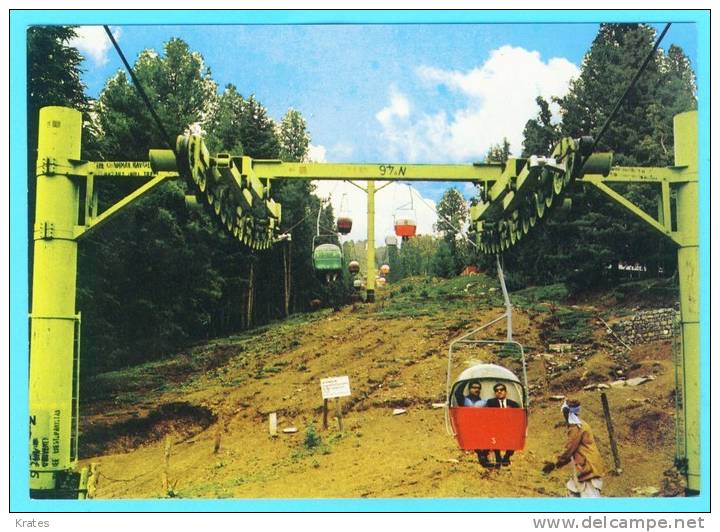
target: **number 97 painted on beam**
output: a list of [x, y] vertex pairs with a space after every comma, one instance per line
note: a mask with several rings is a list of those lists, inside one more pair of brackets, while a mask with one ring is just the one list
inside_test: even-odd
[[407, 167], [400, 165], [382, 164], [378, 166], [378, 171], [381, 176], [406, 176]]

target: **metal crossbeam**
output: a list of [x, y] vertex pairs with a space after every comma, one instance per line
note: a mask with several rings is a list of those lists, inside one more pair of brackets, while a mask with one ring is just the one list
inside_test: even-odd
[[[359, 180], [372, 181], [376, 180], [403, 181], [493, 181], [498, 179], [502, 172], [502, 166], [498, 163], [482, 164], [448, 165], [388, 163], [366, 164], [322, 163], [291, 163], [273, 160], [251, 160], [251, 166], [254, 173], [259, 176], [265, 178], [326, 180]], [[245, 169], [245, 161], [242, 168]]]

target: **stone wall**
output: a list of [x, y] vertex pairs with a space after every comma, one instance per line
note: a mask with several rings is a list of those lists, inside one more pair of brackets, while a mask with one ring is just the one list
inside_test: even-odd
[[642, 311], [637, 313], [630, 319], [622, 321], [612, 325], [613, 332], [625, 342], [630, 345], [639, 344], [665, 339], [672, 339], [675, 320], [679, 320], [679, 312], [673, 308], [665, 308], [656, 310]]

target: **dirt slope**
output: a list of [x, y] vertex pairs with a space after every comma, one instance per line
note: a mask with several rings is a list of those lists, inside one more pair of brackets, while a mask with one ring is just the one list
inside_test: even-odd
[[[84, 463], [99, 462], [98, 498], [159, 498], [168, 496], [194, 498], [395, 497], [532, 497], [563, 496], [569, 468], [543, 476], [541, 464], [559, 451], [565, 438], [557, 401], [551, 396], [571, 394], [583, 402], [583, 418], [592, 425], [608, 470], [614, 467], [598, 390], [583, 390], [589, 384], [614, 381], [617, 375], [655, 377], [643, 385], [607, 389], [624, 472], [607, 476], [605, 494], [611, 496], [678, 495], [682, 487], [672, 469], [674, 454], [674, 375], [670, 342], [657, 342], [622, 352], [596, 320], [588, 320], [589, 341], [563, 353], [548, 353], [547, 332], [554, 307], [517, 309], [514, 318], [515, 337], [528, 348], [528, 376], [531, 387], [530, 422], [526, 450], [516, 453], [511, 468], [484, 470], [473, 453], [462, 452], [445, 432], [443, 409], [431, 405], [444, 400], [448, 341], [503, 313], [493, 283], [482, 276], [472, 281], [460, 280], [428, 284], [427, 289], [406, 283], [386, 290], [375, 305], [349, 306], [336, 313], [325, 311], [298, 317], [251, 333], [209, 342], [162, 362], [98, 377], [88, 386], [91, 399], [83, 408], [81, 447]], [[348, 374], [353, 396], [342, 399], [343, 431], [332, 418], [328, 430], [323, 430], [319, 379]], [[520, 374], [519, 360], [479, 351], [462, 353], [461, 366], [478, 359], [498, 362]], [[278, 413], [279, 428], [297, 427], [298, 433], [269, 437], [268, 413]], [[162, 485], [167, 441], [170, 445], [168, 491]], [[394, 417], [393, 408], [404, 408], [406, 413]]]

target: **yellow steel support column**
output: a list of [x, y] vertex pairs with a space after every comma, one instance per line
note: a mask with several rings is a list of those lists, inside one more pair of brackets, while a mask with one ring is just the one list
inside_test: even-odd
[[29, 384], [29, 412], [30, 434], [29, 449], [31, 490], [50, 490], [59, 487], [61, 473], [73, 469], [76, 456], [71, 455], [73, 408], [73, 368], [77, 317], [75, 307], [77, 256], [77, 244], [73, 237], [74, 226], [78, 223], [79, 189], [69, 176], [72, 165], [70, 160], [80, 160], [82, 119], [80, 112], [62, 107], [46, 107], [40, 110], [39, 129], [36, 204], [36, 215], [34, 227], [34, 255]]
[[375, 189], [375, 182], [371, 179], [367, 184], [367, 221], [368, 225], [367, 236], [367, 269], [366, 292], [366, 301], [370, 303], [374, 302], [375, 298], [375, 282], [376, 278], [375, 261], [375, 245], [374, 227], [375, 207], [374, 203]]
[[675, 157], [675, 166], [685, 166], [681, 174], [688, 179], [677, 187], [677, 235], [675, 240], [679, 243], [678, 254], [678, 274], [679, 278], [683, 368], [684, 382], [680, 383], [683, 391], [682, 402], [684, 416], [686, 457], [679, 456], [678, 458], [687, 458], [687, 473], [688, 489], [695, 492], [700, 492], [700, 411], [711, 406], [700, 404], [700, 377], [699, 283], [698, 202], [698, 148], [697, 111], [692, 111], [676, 115], [674, 119]]

